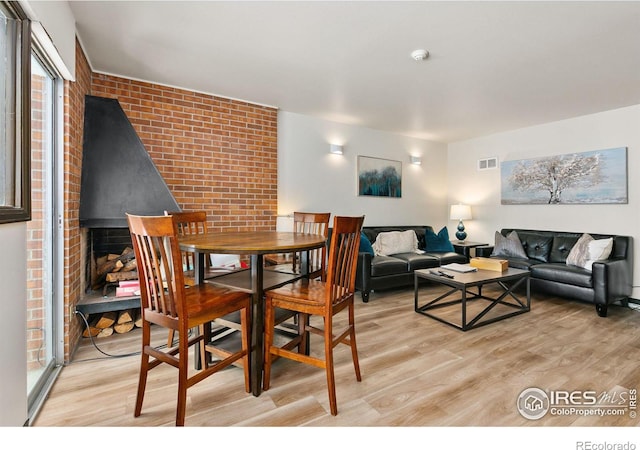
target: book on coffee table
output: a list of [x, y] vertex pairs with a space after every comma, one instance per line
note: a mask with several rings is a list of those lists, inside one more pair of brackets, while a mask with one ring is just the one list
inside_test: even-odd
[[445, 269], [461, 273], [474, 272], [478, 270], [477, 268], [473, 267], [468, 264], [452, 263], [440, 266], [441, 269]]

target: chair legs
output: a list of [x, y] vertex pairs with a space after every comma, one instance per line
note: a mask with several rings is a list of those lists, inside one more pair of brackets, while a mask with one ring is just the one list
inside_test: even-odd
[[[199, 325], [199, 333], [194, 337], [187, 336], [183, 339], [179, 339], [177, 347], [170, 348], [166, 353], [151, 346], [151, 331], [149, 322], [143, 320], [142, 333], [142, 350], [140, 370], [134, 417], [139, 417], [141, 413], [149, 371], [162, 363], [168, 363], [178, 369], [178, 391], [175, 426], [184, 426], [186, 414], [187, 394], [188, 388], [218, 371], [231, 365], [236, 361], [242, 360], [244, 378], [245, 392], [250, 392], [249, 356], [250, 347], [249, 340], [250, 318], [249, 309], [245, 308], [241, 310], [242, 336], [242, 351], [235, 353], [230, 353], [222, 360], [211, 364], [206, 356], [206, 348], [205, 343], [209, 341], [211, 336], [210, 327]], [[198, 345], [201, 350], [201, 369], [198, 374], [189, 377], [189, 348], [193, 345]]]
[[149, 363], [150, 355], [145, 350], [150, 343], [150, 324], [143, 320], [142, 333], [142, 346], [141, 363], [135, 409], [134, 413], [134, 417], [140, 417], [142, 406], [146, 389], [147, 376], [149, 368]]
[[178, 366], [178, 393], [176, 415], [176, 426], [184, 426], [186, 413], [187, 393], [188, 357], [183, 358], [182, 356], [188, 354], [188, 339], [180, 339], [179, 346], [180, 362]]
[[[188, 364], [188, 356], [183, 358], [179, 356], [177, 358], [170, 356], [175, 354], [184, 355], [188, 355], [189, 339], [180, 339], [177, 347], [166, 353], [153, 349], [150, 344], [150, 326], [149, 322], [143, 321], [142, 340], [143, 343], [138, 388], [134, 413], [134, 417], [140, 417], [146, 388], [147, 379], [149, 370], [168, 360], [172, 360], [172, 364], [178, 368], [178, 393], [176, 415], [176, 426], [183, 426], [185, 421], [186, 411]], [[154, 360], [150, 359], [153, 354]]]
[[273, 344], [274, 332], [274, 312], [268, 300], [265, 306], [264, 337], [264, 350], [265, 354], [264, 358], [263, 377], [263, 390], [267, 391], [270, 387], [271, 357], [271, 348]]
[[330, 410], [332, 415], [337, 415], [337, 405], [335, 381], [333, 354], [333, 339], [330, 324], [325, 323], [324, 341], [325, 363], [325, 367], [328, 391]]
[[332, 330], [332, 326], [325, 326], [324, 332], [325, 352], [326, 375], [328, 388], [330, 408], [332, 415], [337, 415], [337, 405], [335, 381], [334, 366], [333, 349], [339, 342], [350, 346], [357, 381], [361, 382], [361, 375], [357, 350], [354, 321], [355, 316], [353, 302], [348, 306], [349, 323], [348, 329], [338, 338], [334, 338]]
[[353, 303], [351, 303], [348, 310], [349, 318], [350, 340], [349, 346], [350, 344], [352, 354], [352, 358], [354, 366], [357, 381], [361, 382], [361, 375], [357, 350], [356, 336], [355, 329], [355, 308]]
[[[263, 373], [263, 389], [268, 391], [270, 384], [270, 379], [271, 365], [274, 359], [277, 358], [277, 354], [270, 351], [270, 348], [277, 352], [277, 347], [272, 346], [275, 338], [276, 322], [276, 314], [274, 308], [265, 307], [264, 347], [265, 351]], [[297, 335], [284, 345], [282, 349], [290, 350], [297, 348], [298, 353], [302, 355], [306, 355], [308, 340], [308, 332], [305, 327], [309, 322], [309, 316], [300, 312], [297, 317], [296, 330], [293, 332]]]
[[[333, 349], [339, 342], [350, 346], [357, 381], [361, 381], [361, 375], [356, 344], [354, 321], [355, 316], [353, 302], [348, 306], [348, 328], [338, 337], [333, 336], [332, 318], [325, 318], [324, 329], [321, 331], [309, 325], [308, 315], [300, 314], [298, 345], [298, 353], [291, 351], [295, 347], [291, 342], [281, 347], [274, 346], [274, 308], [268, 299], [265, 310], [265, 346], [263, 390], [267, 391], [270, 387], [271, 365], [276, 357], [283, 357], [325, 369], [331, 415], [337, 415], [337, 402], [334, 369], [334, 360]], [[324, 359], [320, 359], [306, 355], [303, 350], [309, 332], [323, 335], [324, 341]]]
[[[201, 367], [205, 367], [206, 354], [205, 347], [206, 343], [203, 339], [200, 343], [200, 347]], [[174, 346], [176, 331], [172, 329], [169, 329], [168, 333], [167, 348], [171, 348]], [[204, 334], [204, 327], [200, 325], [199, 330], [200, 334]]]

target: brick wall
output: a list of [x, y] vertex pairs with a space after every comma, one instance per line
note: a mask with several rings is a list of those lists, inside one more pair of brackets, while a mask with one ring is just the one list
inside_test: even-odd
[[82, 267], [83, 250], [81, 244], [81, 235], [82, 231], [79, 226], [79, 213], [84, 113], [84, 101], [85, 95], [90, 94], [91, 70], [80, 45], [76, 41], [76, 82], [65, 81], [64, 86], [64, 200], [64, 308], [65, 313], [64, 354], [65, 362], [69, 361], [82, 332], [83, 324], [77, 316], [69, 316], [70, 309], [74, 309], [82, 294], [81, 289], [83, 276]]
[[184, 90], [100, 74], [92, 74], [92, 94], [100, 97], [117, 98], [182, 210], [207, 210], [210, 226], [216, 229], [239, 230], [274, 230], [277, 212], [277, 113], [276, 109]]
[[27, 222], [27, 363], [28, 371], [39, 370], [46, 359], [47, 345], [46, 333], [44, 291], [46, 287], [46, 281], [43, 276], [45, 260], [44, 251], [50, 247], [52, 243], [45, 241], [48, 237], [46, 230], [47, 219], [45, 215], [47, 198], [45, 196], [50, 193], [46, 188], [47, 179], [45, 150], [46, 142], [46, 116], [45, 79], [40, 75], [32, 74], [31, 79], [31, 220]]
[[[84, 231], [79, 228], [79, 213], [84, 105], [85, 94], [117, 99], [120, 103], [179, 205], [184, 210], [207, 210], [210, 228], [224, 230], [275, 230], [277, 210], [277, 109], [200, 93], [91, 72], [81, 48], [77, 43], [76, 68], [76, 82], [66, 83], [65, 114], [65, 311], [76, 304], [81, 297], [82, 261], [81, 235]], [[82, 331], [83, 324], [76, 318], [64, 323], [69, 325], [65, 332], [65, 360], [69, 360]]]

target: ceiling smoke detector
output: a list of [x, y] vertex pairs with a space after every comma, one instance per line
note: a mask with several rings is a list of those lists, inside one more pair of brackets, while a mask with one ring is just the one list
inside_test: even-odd
[[419, 61], [427, 59], [429, 55], [429, 52], [423, 49], [416, 49], [418, 50], [414, 50], [411, 54], [411, 56], [414, 60]]

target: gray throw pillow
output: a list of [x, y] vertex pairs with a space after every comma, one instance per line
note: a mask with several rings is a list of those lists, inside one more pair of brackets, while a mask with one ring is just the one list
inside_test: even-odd
[[495, 232], [495, 244], [491, 256], [496, 256], [520, 258], [526, 259], [528, 258], [516, 231], [514, 230], [505, 237], [498, 231]]

